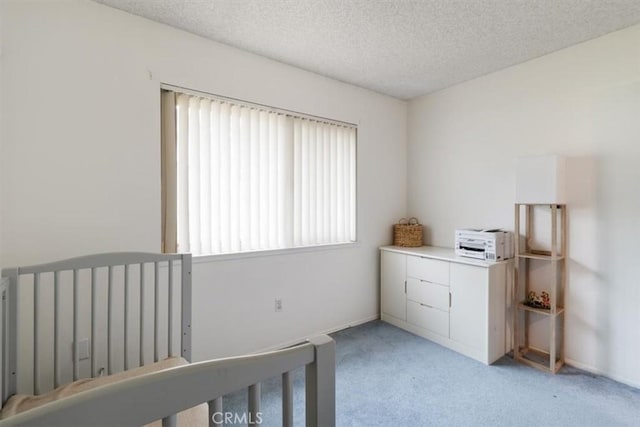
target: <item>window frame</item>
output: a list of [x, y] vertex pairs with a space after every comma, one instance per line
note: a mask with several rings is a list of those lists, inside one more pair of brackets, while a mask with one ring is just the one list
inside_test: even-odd
[[[358, 145], [359, 129], [358, 124], [284, 109], [273, 106], [205, 92], [169, 84], [160, 83], [161, 155], [161, 198], [162, 212], [161, 251], [165, 253], [176, 252], [178, 244], [177, 231], [177, 214], [178, 208], [177, 191], [177, 153], [176, 120], [166, 120], [166, 114], [175, 114], [175, 95], [180, 94], [214, 99], [252, 108], [263, 108], [269, 111], [294, 117], [343, 126], [352, 127], [355, 132], [353, 170], [353, 176], [355, 180], [353, 201], [354, 239], [349, 241], [341, 242], [319, 243], [277, 248], [253, 249], [242, 251], [194, 254], [194, 258], [202, 262], [293, 254], [308, 252], [322, 252], [331, 250], [352, 248], [360, 245], [359, 234], [359, 212]], [[170, 111], [166, 111], [163, 97], [168, 93], [174, 95]], [[176, 164], [169, 167], [171, 159], [176, 159]], [[168, 134], [172, 135], [172, 145], [167, 139]], [[169, 181], [173, 182], [172, 186], [167, 185]], [[173, 205], [175, 209], [168, 209]]]

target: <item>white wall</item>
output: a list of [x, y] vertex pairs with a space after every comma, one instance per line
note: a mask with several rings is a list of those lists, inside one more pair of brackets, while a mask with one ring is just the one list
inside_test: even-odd
[[640, 291], [636, 243], [640, 238], [640, 200], [638, 189], [640, 176], [640, 26], [635, 26], [411, 101], [409, 107], [408, 185], [409, 214], [419, 216], [429, 228], [427, 242], [435, 245], [453, 247], [454, 228], [472, 226], [513, 228], [513, 205], [515, 198], [515, 161], [518, 156], [559, 153], [567, 156], [569, 202], [569, 257], [566, 337], [566, 355], [574, 365], [600, 372], [624, 382], [640, 386]]
[[[4, 106], [0, 163], [0, 257], [4, 266], [40, 262], [99, 251], [128, 250], [158, 251], [160, 247], [160, 161], [159, 88], [161, 82], [358, 124], [358, 245], [343, 248], [223, 261], [194, 263], [194, 355], [196, 359], [234, 354], [278, 345], [323, 331], [378, 317], [378, 246], [390, 243], [390, 225], [406, 212], [406, 103], [309, 73], [87, 1], [1, 1], [4, 16], [1, 93]], [[283, 298], [284, 312], [274, 313], [274, 298]]]

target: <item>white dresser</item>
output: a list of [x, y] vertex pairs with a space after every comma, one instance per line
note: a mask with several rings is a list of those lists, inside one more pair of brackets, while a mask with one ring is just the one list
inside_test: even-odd
[[508, 261], [493, 263], [456, 256], [453, 249], [424, 246], [416, 248], [386, 246], [381, 248], [381, 316], [382, 320], [442, 345], [487, 364], [491, 364], [506, 353], [505, 331], [507, 276]]

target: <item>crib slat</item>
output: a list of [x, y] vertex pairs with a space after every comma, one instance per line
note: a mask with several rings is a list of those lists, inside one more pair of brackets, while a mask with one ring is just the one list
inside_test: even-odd
[[57, 388], [60, 384], [59, 357], [59, 318], [61, 310], [60, 308], [59, 281], [59, 273], [57, 270], [54, 274], [54, 345], [53, 355], [54, 377], [54, 388]]
[[17, 392], [17, 379], [16, 374], [17, 370], [18, 346], [17, 328], [4, 328], [9, 324], [17, 325], [18, 321], [18, 309], [10, 310], [9, 307], [18, 307], [18, 286], [20, 278], [17, 268], [6, 268], [2, 273], [10, 280], [2, 298], [3, 310], [3, 317], [1, 321], [4, 326], [1, 333], [5, 349], [2, 355], [3, 363], [1, 376], [3, 377], [1, 394], [3, 399], [5, 400]]
[[173, 260], [169, 260], [168, 263], [168, 327], [168, 355], [171, 357], [175, 356], [173, 348]]
[[261, 383], [255, 383], [257, 384], [250, 385], [248, 389], [248, 411], [249, 421], [253, 420], [255, 422], [257, 416], [261, 409]]
[[97, 347], [97, 330], [96, 315], [97, 299], [96, 268], [92, 268], [91, 271], [91, 376], [95, 377], [97, 373], [97, 363], [95, 355], [98, 353], [96, 351]]
[[139, 326], [140, 330], [139, 339], [139, 366], [143, 366], [145, 358], [144, 357], [144, 337], [145, 333], [144, 322], [145, 288], [145, 284], [144, 263], [140, 263], [140, 296], [139, 301], [140, 305], [139, 310]]
[[128, 356], [128, 333], [129, 325], [128, 327], [129, 313], [129, 282], [130, 266], [131, 265], [127, 264], [123, 267], [125, 268], [124, 273], [124, 339], [123, 347], [124, 355], [124, 369], [125, 371], [129, 369]]
[[209, 418], [209, 426], [211, 427], [220, 426], [224, 426], [223, 405], [223, 400], [222, 396], [208, 402]]
[[176, 414], [168, 416], [162, 419], [162, 427], [177, 427], [177, 416]]
[[78, 380], [80, 375], [79, 374], [79, 324], [78, 317], [80, 309], [79, 287], [78, 274], [78, 270], [74, 268], [73, 273], [73, 377], [74, 381]]
[[192, 361], [191, 348], [191, 329], [192, 307], [191, 265], [191, 254], [183, 254], [181, 257], [181, 280], [180, 284], [181, 290], [181, 348], [181, 354], [183, 358], [190, 362]]
[[159, 343], [160, 337], [159, 330], [160, 332], [159, 325], [160, 327], [159, 313], [160, 303], [159, 305], [160, 296], [159, 263], [155, 261], [154, 266], [154, 331], [154, 362], [159, 362]]
[[113, 267], [109, 265], [108, 270], [107, 302], [107, 372], [110, 376], [113, 372], [112, 359], [111, 355], [112, 351], [113, 337], [112, 338], [113, 332], [112, 326], [113, 312]]
[[34, 276], [33, 307], [34, 312], [33, 321], [33, 384], [34, 394], [37, 395], [40, 393], [39, 376], [40, 376], [38, 359], [39, 349], [39, 315], [38, 304], [40, 297], [40, 273], [36, 273]]
[[292, 376], [290, 372], [286, 372], [282, 374], [282, 413], [283, 419], [282, 423], [283, 427], [293, 427], [293, 385]]
[[[5, 326], [9, 324], [9, 319], [7, 305], [9, 297], [9, 278], [0, 277], [0, 343], [2, 343], [3, 348], [8, 347], [13, 345], [9, 336], [11, 334]], [[7, 348], [6, 351], [0, 352], [0, 375], [2, 375], [3, 379], [0, 383], [0, 402], [5, 402], [8, 391], [8, 387], [12, 377], [11, 373], [10, 360], [13, 349]]]

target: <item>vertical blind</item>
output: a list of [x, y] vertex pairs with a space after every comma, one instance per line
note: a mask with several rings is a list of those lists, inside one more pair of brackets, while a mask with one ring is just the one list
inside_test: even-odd
[[356, 127], [349, 125], [312, 118], [249, 104], [168, 91], [163, 96], [163, 121], [174, 120], [176, 125], [163, 123], [164, 142], [174, 147], [163, 147], [164, 215], [164, 248], [166, 252], [177, 251], [197, 254], [218, 254], [350, 242], [356, 240]]

